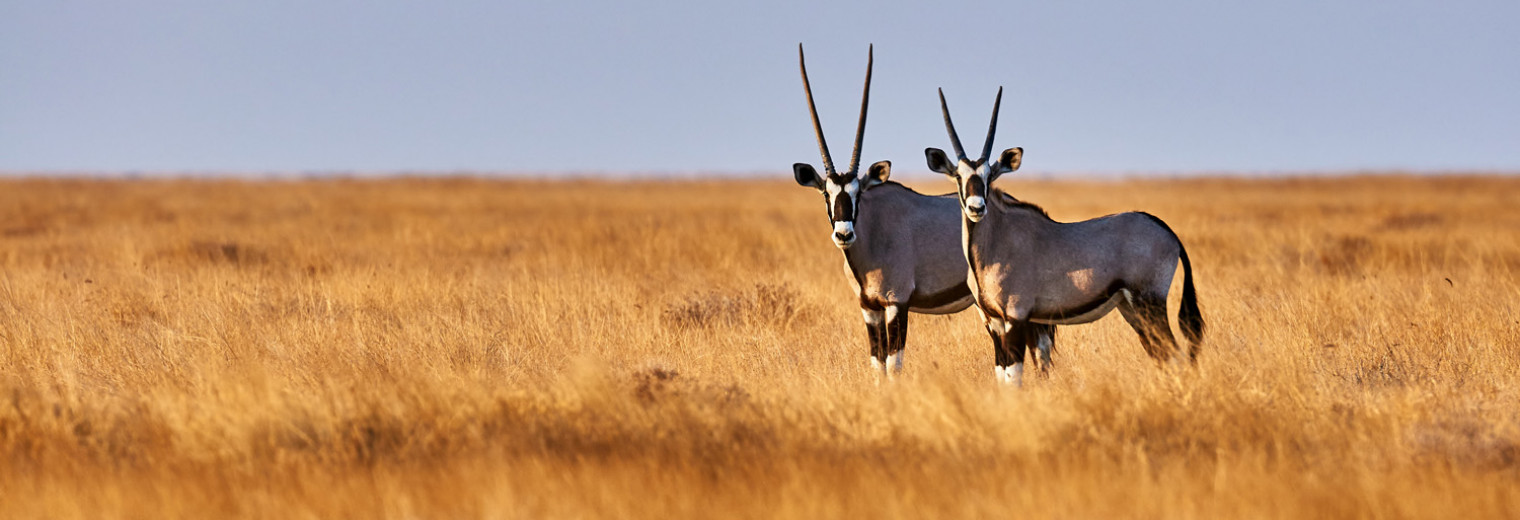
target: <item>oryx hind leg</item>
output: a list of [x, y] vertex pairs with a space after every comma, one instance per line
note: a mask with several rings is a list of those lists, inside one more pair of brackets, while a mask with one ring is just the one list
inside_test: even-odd
[[1026, 344], [1028, 348], [1035, 349], [1038, 354], [1038, 367], [1040, 376], [1047, 376], [1049, 371], [1052, 366], [1051, 353], [1054, 343], [1055, 325], [1035, 323], [1026, 324]]
[[1171, 331], [1169, 320], [1166, 310], [1166, 298], [1163, 296], [1127, 293], [1118, 307], [1125, 320], [1136, 331], [1147, 354], [1158, 362], [1179, 361], [1181, 352]]

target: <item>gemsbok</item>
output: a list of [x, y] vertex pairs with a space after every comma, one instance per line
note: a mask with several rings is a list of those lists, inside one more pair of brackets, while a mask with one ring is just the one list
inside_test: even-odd
[[839, 173], [833, 165], [811, 92], [802, 47], [799, 43], [799, 65], [825, 174], [821, 176], [810, 164], [797, 163], [793, 166], [796, 183], [816, 189], [823, 195], [832, 228], [832, 241], [843, 252], [845, 271], [858, 298], [867, 331], [872, 372], [892, 376], [902, 370], [909, 311], [928, 314], [950, 314], [970, 307], [973, 298], [966, 282], [967, 263], [954, 240], [960, 206], [952, 195], [927, 196], [888, 179], [892, 163], [885, 161], [874, 162], [864, 175], [857, 174], [866, 121], [874, 47], [868, 53], [868, 66], [856, 137], [848, 170]]
[[1050, 342], [1044, 328], [1056, 324], [1079, 324], [1097, 320], [1117, 307], [1125, 320], [1138, 332], [1144, 351], [1159, 362], [1176, 359], [1180, 354], [1168, 320], [1167, 296], [1179, 260], [1184, 274], [1179, 315], [1180, 328], [1191, 344], [1185, 356], [1192, 362], [1199, 351], [1204, 325], [1195, 292], [1189, 258], [1178, 236], [1160, 219], [1144, 212], [1126, 212], [1073, 223], [1056, 222], [1042, 209], [989, 186], [1001, 175], [1020, 168], [1023, 150], [1017, 147], [1004, 150], [996, 161], [989, 163], [1002, 93], [999, 89], [981, 157], [973, 161], [964, 154], [941, 89], [940, 100], [946, 128], [958, 160], [952, 164], [942, 150], [930, 147], [925, 150], [928, 168], [956, 180], [961, 208], [961, 245], [969, 266], [968, 282], [995, 346], [995, 376], [999, 381], [1021, 385], [1026, 348], [1038, 348], [1042, 374], [1050, 368]]

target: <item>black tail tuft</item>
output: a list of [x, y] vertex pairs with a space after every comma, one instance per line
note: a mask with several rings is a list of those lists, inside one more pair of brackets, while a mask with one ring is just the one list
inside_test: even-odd
[[1148, 213], [1140, 212], [1144, 216], [1148, 217], [1172, 235], [1177, 241], [1180, 253], [1180, 259], [1184, 272], [1184, 280], [1182, 300], [1180, 304], [1178, 320], [1184, 336], [1191, 344], [1189, 348], [1189, 360], [1195, 360], [1200, 350], [1205, 324], [1198, 305], [1196, 292], [1194, 286], [1190, 261], [1185, 248], [1176, 234], [1163, 220]]
[[1205, 324], [1198, 305], [1197, 297], [1193, 282], [1192, 270], [1186, 250], [1181, 245], [1179, 240], [1180, 258], [1184, 271], [1183, 293], [1178, 317], [1183, 334], [1191, 344], [1189, 348], [1189, 359], [1195, 359], [1200, 350]]

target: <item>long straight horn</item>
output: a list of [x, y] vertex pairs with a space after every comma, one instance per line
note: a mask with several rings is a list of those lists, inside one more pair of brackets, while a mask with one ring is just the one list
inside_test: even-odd
[[856, 136], [850, 164], [849, 174], [853, 176], [858, 173], [858, 168], [863, 139], [864, 132], [866, 125], [872, 67], [874, 62], [874, 44], [872, 44], [868, 50], [868, 66], [863, 93], [862, 102]]
[[835, 172], [817, 113], [806, 70], [802, 44], [799, 42], [799, 63], [801, 68], [801, 72], [812, 120], [819, 146], [824, 168], [827, 175], [833, 176]]
[[1003, 88], [1000, 86], [995, 102], [994, 109], [992, 113], [991, 120], [983, 150], [981, 156], [981, 160], [984, 164], [989, 158], [994, 142], [994, 137], [997, 126], [998, 115]]
[[939, 91], [939, 95], [941, 103], [943, 116], [945, 121], [946, 128], [957, 156], [958, 160], [966, 160], [966, 156], [963, 149], [961, 142], [953, 125], [943, 93], [942, 87]]

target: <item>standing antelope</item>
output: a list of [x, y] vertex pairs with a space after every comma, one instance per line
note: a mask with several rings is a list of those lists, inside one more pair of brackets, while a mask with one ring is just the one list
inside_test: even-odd
[[858, 297], [870, 344], [870, 363], [874, 373], [892, 375], [901, 371], [907, 331], [908, 311], [930, 314], [947, 314], [962, 311], [973, 303], [971, 292], [966, 283], [967, 262], [957, 251], [954, 235], [959, 205], [951, 195], [926, 196], [889, 180], [891, 162], [882, 160], [871, 165], [865, 175], [857, 175], [866, 120], [874, 46], [868, 54], [868, 67], [855, 142], [848, 170], [842, 173], [835, 171], [819, 120], [808, 80], [802, 48], [799, 43], [799, 65], [826, 176], [820, 176], [810, 164], [797, 163], [793, 166], [796, 183], [816, 189], [823, 195], [833, 231], [832, 240], [843, 253], [845, 270]]
[[1135, 329], [1147, 354], [1158, 361], [1173, 359], [1180, 354], [1168, 320], [1166, 300], [1179, 259], [1184, 272], [1183, 293], [1178, 316], [1183, 334], [1191, 343], [1186, 358], [1195, 360], [1205, 326], [1197, 302], [1189, 259], [1177, 235], [1161, 219], [1143, 212], [1127, 212], [1074, 223], [1054, 222], [1043, 209], [988, 186], [1002, 174], [1020, 168], [1023, 148], [1008, 148], [995, 162], [989, 163], [1002, 91], [1000, 87], [980, 159], [968, 160], [955, 130], [941, 89], [940, 98], [946, 127], [959, 161], [951, 164], [942, 150], [928, 147], [925, 152], [929, 168], [956, 180], [963, 215], [961, 229], [962, 248], [969, 265], [968, 281], [995, 346], [995, 375], [1000, 381], [1021, 385], [1026, 348], [1033, 346], [1039, 350], [1041, 372], [1048, 370], [1050, 341], [1045, 328], [1055, 324], [1079, 324], [1098, 320], [1117, 306], [1125, 320]]

